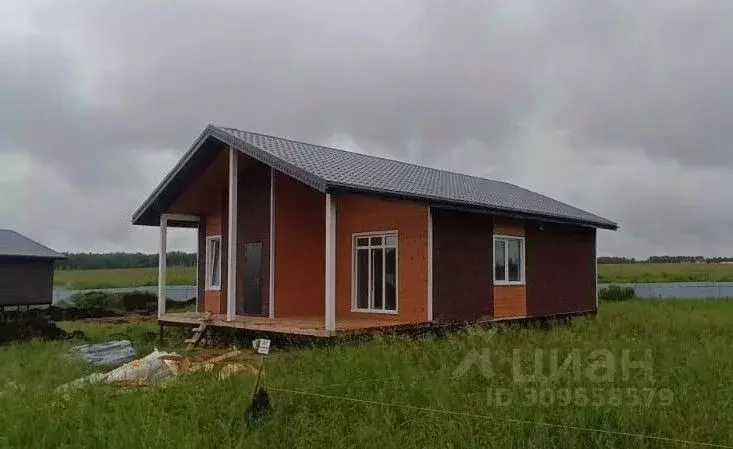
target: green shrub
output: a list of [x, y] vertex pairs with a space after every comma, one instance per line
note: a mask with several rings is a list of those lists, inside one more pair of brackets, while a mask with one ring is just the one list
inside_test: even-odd
[[635, 298], [635, 290], [631, 287], [624, 287], [616, 285], [611, 285], [601, 289], [599, 293], [599, 299], [603, 301], [616, 302], [629, 300]]
[[68, 298], [65, 302], [75, 307], [83, 309], [97, 308], [106, 309], [118, 309], [122, 308], [122, 302], [119, 294], [101, 292], [99, 291], [93, 291], [89, 292], [77, 293]]
[[155, 310], [157, 307], [157, 295], [153, 293], [144, 291], [135, 291], [131, 292], [122, 293], [121, 296], [123, 306], [126, 311]]

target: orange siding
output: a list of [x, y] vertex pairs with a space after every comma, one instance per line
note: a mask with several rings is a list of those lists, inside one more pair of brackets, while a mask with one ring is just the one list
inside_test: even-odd
[[274, 182], [275, 194], [275, 258], [274, 262], [275, 270], [274, 290], [275, 317], [314, 315], [323, 316], [325, 312], [325, 195], [279, 172], [275, 172]]
[[527, 316], [526, 301], [526, 287], [523, 285], [494, 285], [494, 318], [521, 317]]
[[[405, 201], [385, 200], [370, 197], [353, 195], [335, 196], [336, 207], [336, 320], [343, 319], [366, 318], [412, 322], [427, 322], [427, 217], [428, 209], [424, 206]], [[352, 312], [352, 233], [387, 231], [398, 231], [398, 314]]]
[[[221, 290], [208, 290], [204, 288], [204, 311], [218, 314], [221, 313], [226, 313], [226, 310], [222, 308], [222, 301]], [[205, 234], [208, 236], [222, 234], [222, 218], [221, 211], [217, 214], [211, 214], [204, 217]], [[223, 285], [225, 273], [222, 267], [222, 285]], [[224, 250], [222, 247], [222, 260], [226, 257]], [[206, 250], [205, 246], [200, 249], [205, 255]], [[199, 281], [205, 284], [205, 278]]]
[[525, 231], [524, 224], [522, 221], [496, 217], [494, 225], [494, 234], [504, 235], [511, 236], [525, 236]]
[[[494, 285], [494, 318], [523, 317], [527, 315], [526, 285]], [[496, 218], [494, 225], [494, 235], [525, 236], [524, 222], [502, 218]]]

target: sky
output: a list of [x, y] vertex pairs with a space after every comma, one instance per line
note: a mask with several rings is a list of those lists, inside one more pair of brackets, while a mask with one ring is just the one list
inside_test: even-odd
[[[599, 231], [599, 255], [643, 257], [662, 254], [733, 255], [733, 1], [676, 0], [506, 0], [230, 1], [62, 1], [4, 0], [0, 22], [0, 228], [13, 228], [60, 251], [157, 251], [158, 228], [131, 226], [130, 216], [207, 125], [212, 123], [383, 156], [515, 183], [620, 223], [619, 231]], [[171, 232], [169, 249], [194, 249], [195, 231]]]

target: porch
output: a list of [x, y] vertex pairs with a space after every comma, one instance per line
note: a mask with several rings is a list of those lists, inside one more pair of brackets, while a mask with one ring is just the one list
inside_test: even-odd
[[[358, 318], [340, 319], [336, 322], [335, 331], [327, 331], [324, 326], [324, 318], [320, 316], [286, 317], [276, 318], [245, 316], [235, 316], [228, 320], [226, 314], [210, 314], [206, 322], [209, 326], [230, 328], [282, 334], [301, 335], [320, 337], [326, 337], [351, 334], [366, 330], [394, 330], [426, 326], [430, 323], [414, 323], [391, 320], [383, 320], [368, 318]], [[158, 322], [162, 325], [198, 325], [207, 314], [200, 312], [182, 312], [178, 313], [165, 313], [159, 317]]]

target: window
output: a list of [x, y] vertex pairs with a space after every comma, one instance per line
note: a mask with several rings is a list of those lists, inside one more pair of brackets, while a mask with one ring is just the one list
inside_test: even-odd
[[221, 287], [221, 236], [211, 236], [206, 238], [206, 290], [219, 290]]
[[364, 311], [384, 313], [397, 313], [397, 233], [381, 233], [365, 235], [361, 234], [353, 235], [353, 310]]
[[494, 280], [496, 284], [524, 284], [525, 280], [525, 262], [524, 237], [498, 236], [494, 236]]

